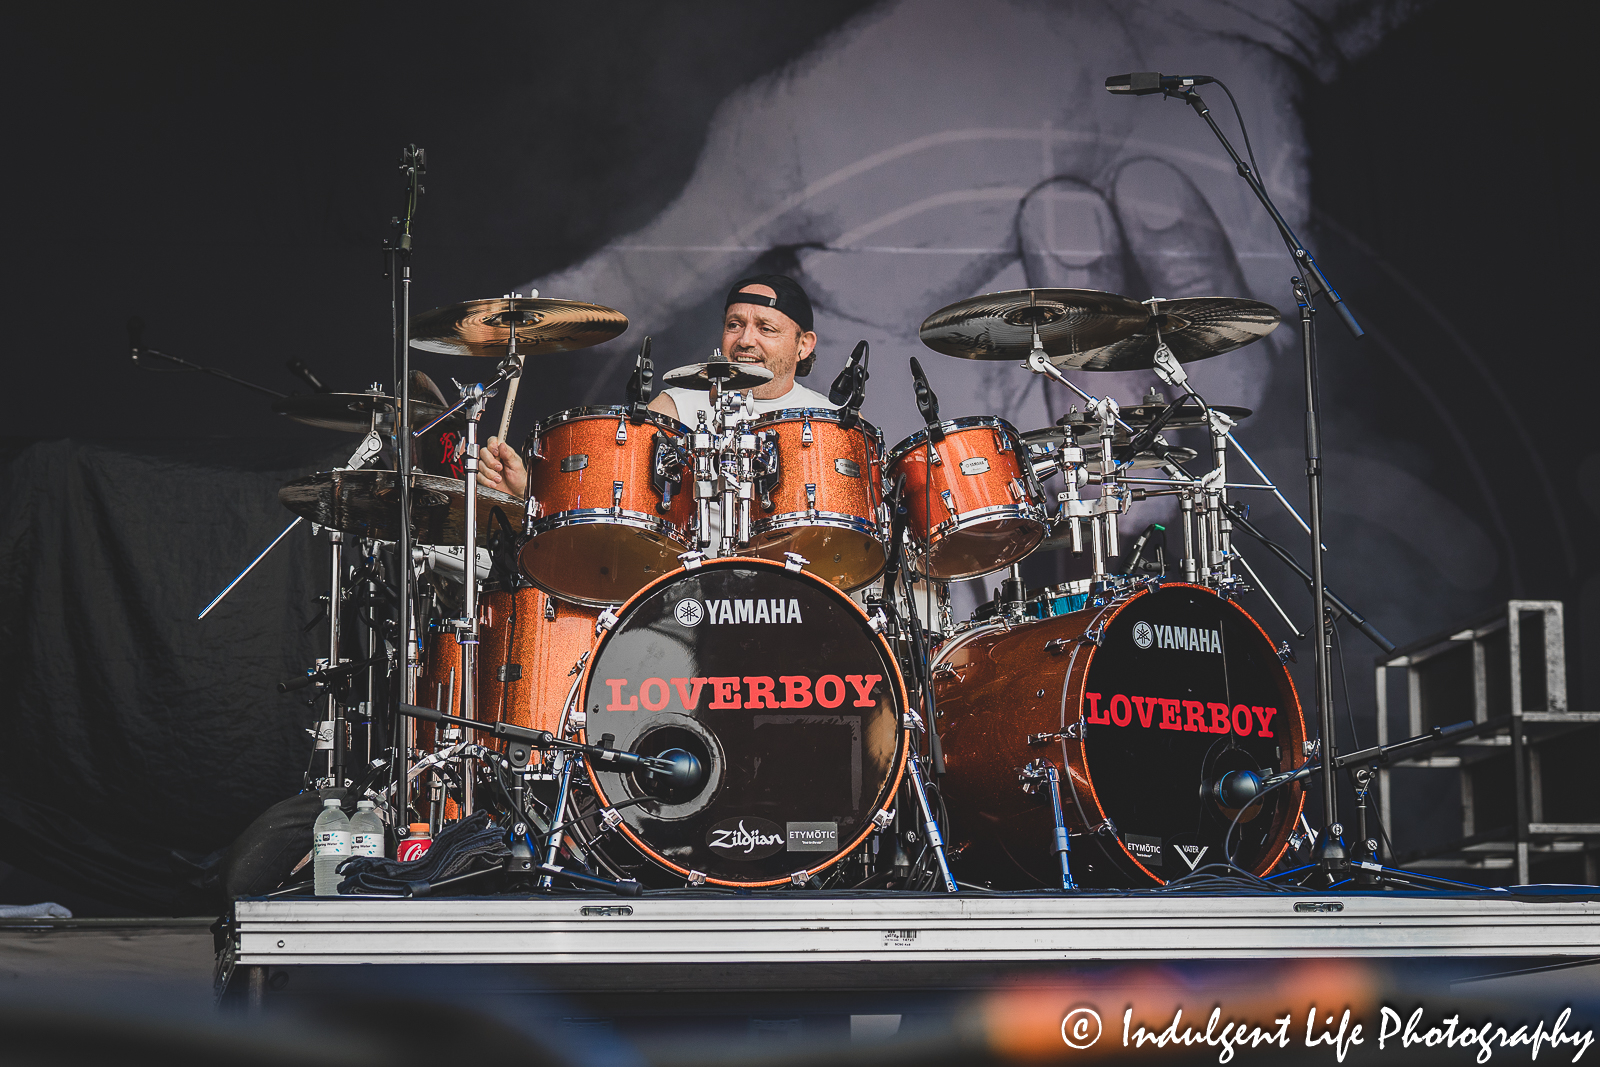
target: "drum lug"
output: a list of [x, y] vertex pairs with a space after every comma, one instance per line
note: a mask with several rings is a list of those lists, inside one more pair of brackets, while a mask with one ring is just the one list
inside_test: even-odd
[[887, 829], [894, 819], [895, 809], [883, 809], [874, 814], [872, 821], [876, 829], [880, 831]]
[[1286, 639], [1275, 652], [1281, 663], [1297, 662], [1296, 655]]
[[1014, 477], [1008, 482], [1008, 487], [1016, 502], [1021, 504], [1030, 502], [1031, 497], [1019, 479]]
[[1099, 648], [1102, 645], [1103, 637], [1103, 629], [1091, 629], [1080, 635], [1079, 640], [1083, 642], [1092, 644]]
[[810, 419], [808, 417], [803, 419], [802, 427], [801, 442], [803, 447], [812, 445], [814, 439], [812, 431]]
[[936, 448], [931, 443], [927, 446], [928, 456], [928, 462], [930, 466], [942, 466], [942, 461]]
[[816, 487], [815, 483], [805, 483], [805, 492], [807, 508], [806, 514], [809, 521], [815, 521], [817, 517], [816, 498]]
[[626, 443], [627, 439], [626, 418], [619, 418], [615, 439], [618, 445], [622, 445]]
[[1044, 646], [1044, 651], [1051, 654], [1059, 654], [1065, 652], [1069, 646], [1069, 641], [1064, 638], [1057, 638], [1046, 642]]
[[691, 870], [688, 874], [687, 884], [692, 887], [703, 886], [706, 884], [706, 875], [702, 872]]
[[[574, 665], [569, 671], [567, 676], [570, 677], [580, 674], [584, 668], [590, 652], [586, 650], [580, 656]], [[599, 634], [600, 628], [597, 624], [595, 633]]]
[[619, 517], [621, 512], [621, 505], [625, 482], [621, 481], [613, 481], [613, 502], [610, 510], [613, 517]]
[[786, 571], [796, 573], [800, 572], [804, 566], [808, 565], [810, 561], [797, 553], [791, 552], [784, 552], [785, 560], [784, 566]]
[[544, 611], [544, 618], [548, 621], [552, 621], [556, 619], [557, 615], [556, 601], [552, 596], [546, 600]]
[[1041, 785], [1048, 779], [1050, 766], [1046, 761], [1036, 760], [1027, 764], [1019, 770], [1018, 779], [1023, 792], [1031, 795], [1037, 792]]
[[942, 490], [940, 494], [942, 500], [953, 519], [959, 520], [959, 514], [953, 503], [952, 493], [948, 490]]
[[[931, 677], [935, 680], [945, 677], [954, 676], [959, 679], [959, 669], [954, 663], [946, 661], [938, 664], [932, 670]], [[1057, 642], [1052, 642], [1046, 645], [1046, 650], [1051, 650], [1050, 645]]]
[[1013, 451], [1003, 430], [997, 426], [991, 427], [994, 437], [997, 452], [1002, 453]]

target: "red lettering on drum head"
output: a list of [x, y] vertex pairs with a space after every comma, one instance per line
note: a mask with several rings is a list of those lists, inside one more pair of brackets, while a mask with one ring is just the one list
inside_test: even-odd
[[813, 701], [810, 690], [811, 686], [809, 677], [803, 676], [780, 676], [778, 680], [785, 688], [785, 692], [781, 707], [794, 709], [809, 707]]
[[1161, 698], [1160, 701], [1163, 711], [1160, 729], [1182, 730], [1183, 726], [1178, 714], [1180, 701], [1172, 700]]
[[1155, 698], [1132, 696], [1131, 700], [1137, 712], [1141, 727], [1146, 729], [1150, 728], [1153, 714], [1159, 701]]
[[1203, 702], [1195, 701], [1181, 701], [1185, 714], [1185, 719], [1183, 729], [1188, 732], [1210, 732], [1205, 722], [1205, 706]]
[[[842, 704], [845, 698], [845, 685], [843, 679], [835, 675], [825, 675], [816, 680], [814, 690], [815, 700], [818, 705], [829, 708], [837, 708]], [[829, 686], [832, 690], [834, 695], [830, 697], [825, 695], [825, 689]]]
[[1110, 704], [1110, 716], [1115, 726], [1124, 727], [1130, 725], [1132, 718], [1132, 706], [1128, 697], [1122, 694], [1115, 694], [1112, 698]]
[[780, 707], [775, 698], [774, 689], [774, 680], [769, 676], [748, 676], [743, 680], [748, 688], [748, 694], [745, 700], [745, 707], [752, 708], [776, 708]]
[[1229, 706], [1224, 703], [1210, 702], [1207, 706], [1211, 716], [1210, 732], [1214, 734], [1225, 734], [1231, 732], [1230, 713]]
[[1257, 736], [1264, 737], [1270, 737], [1274, 736], [1269, 728], [1271, 720], [1276, 714], [1277, 708], [1252, 707], [1252, 711], [1260, 723], [1260, 729]]
[[[662, 679], [653, 677], [647, 679], [642, 684], [638, 695], [638, 699], [645, 710], [656, 711], [663, 710], [667, 705], [670, 699], [670, 691], [667, 683]], [[652, 687], [659, 690], [659, 700], [654, 700], [651, 695]]]
[[625, 679], [607, 679], [606, 684], [611, 687], [612, 693], [611, 703], [607, 706], [606, 711], [629, 711], [638, 709], [637, 698], [630, 698], [626, 704], [622, 703], [622, 690], [629, 682]]
[[856, 690], [858, 697], [852, 704], [856, 707], [873, 707], [876, 703], [871, 697], [872, 692], [878, 682], [882, 679], [882, 675], [850, 675], [845, 677], [847, 682]]
[[[670, 681], [677, 691], [681, 702], [686, 710], [696, 710], [702, 689], [708, 679], [701, 677], [691, 679], [675, 678]], [[685, 687], [692, 682], [692, 690]]]
[[1110, 725], [1110, 718], [1106, 711], [1100, 708], [1101, 694], [1085, 692], [1084, 699], [1090, 703], [1090, 713], [1087, 721], [1091, 724]]
[[[1249, 737], [1252, 731], [1252, 724], [1251, 707], [1241, 704], [1235, 706], [1232, 711], [1232, 724], [1234, 732], [1239, 735]], [[1240, 717], [1243, 712], [1242, 725]]]
[[708, 679], [713, 688], [713, 696], [708, 709], [740, 709], [743, 705], [739, 690], [741, 679], [737, 677], [712, 677]]

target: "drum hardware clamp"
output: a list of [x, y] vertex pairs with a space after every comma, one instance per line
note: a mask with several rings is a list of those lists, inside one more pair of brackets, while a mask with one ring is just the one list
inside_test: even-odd
[[873, 815], [872, 821], [877, 830], [880, 831], [887, 829], [894, 819], [896, 809], [881, 809]]
[[1028, 735], [1027, 740], [1028, 745], [1033, 746], [1041, 745], [1054, 741], [1083, 740], [1086, 736], [1086, 728], [1084, 722], [1080, 721], [1067, 724], [1062, 732], [1037, 733]]
[[797, 553], [791, 552], [784, 552], [785, 561], [784, 566], [786, 571], [796, 573], [800, 572], [811, 561]]
[[705, 885], [707, 880], [706, 875], [702, 872], [690, 870], [687, 877], [687, 884], [692, 887]]

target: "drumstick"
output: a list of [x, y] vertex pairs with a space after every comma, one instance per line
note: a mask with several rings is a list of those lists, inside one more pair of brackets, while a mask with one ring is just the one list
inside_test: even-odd
[[504, 441], [506, 440], [521, 378], [520, 372], [517, 377], [511, 379], [508, 388], [498, 435], [499, 440]]

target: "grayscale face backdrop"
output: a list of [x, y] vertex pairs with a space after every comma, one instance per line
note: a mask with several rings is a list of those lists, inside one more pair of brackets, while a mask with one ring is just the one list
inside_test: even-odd
[[[211, 376], [141, 372], [127, 359], [126, 319], [141, 316], [148, 344], [284, 392], [300, 387], [282, 365], [299, 357], [337, 389], [391, 380], [388, 289], [379, 249], [402, 199], [397, 154], [409, 142], [429, 150], [429, 170], [416, 224], [416, 309], [518, 291], [605, 304], [629, 316], [628, 332], [604, 346], [535, 363], [520, 395], [511, 440], [518, 445], [537, 419], [576, 405], [619, 403], [638, 343], [650, 334], [657, 372], [704, 359], [719, 342], [723, 294], [734, 278], [774, 270], [799, 279], [815, 304], [818, 362], [806, 384], [825, 393], [858, 340], [871, 343], [866, 417], [892, 446], [920, 427], [907, 360], [920, 358], [947, 418], [998, 414], [1023, 431], [1046, 426], [1082, 402], [1013, 363], [954, 360], [923, 347], [916, 328], [932, 311], [974, 294], [1033, 286], [1095, 288], [1134, 297], [1236, 296], [1274, 304], [1286, 322], [1262, 342], [1188, 367], [1207, 402], [1253, 409], [1237, 436], [1298, 510], [1305, 507], [1300, 350], [1289, 258], [1271, 222], [1202, 120], [1178, 101], [1108, 95], [1106, 76], [1145, 70], [1221, 77], [1237, 100], [1262, 177], [1287, 218], [1342, 290], [1370, 336], [1354, 343], [1330, 311], [1319, 314], [1331, 586], [1400, 644], [1463, 621], [1514, 596], [1565, 600], [1574, 708], [1600, 701], [1600, 573], [1586, 547], [1600, 517], [1600, 454], [1585, 416], [1590, 328], [1581, 310], [1595, 271], [1581, 252], [1595, 235], [1577, 154], [1588, 119], [1564, 53], [1576, 4], [1533, 5], [1512, 26], [1500, 5], [1389, 0], [895, 0], [782, 5], [619, 3], [505, 6], [499, 15], [399, 4], [380, 25], [353, 11], [245, 13], [225, 25], [109, 13], [81, 33], [50, 12], [16, 16], [6, 46], [19, 149], [8, 168], [17, 229], [9, 264], [7, 459], [58, 437], [162, 450], [180, 470], [250, 468], [251, 491], [159, 489], [165, 516], [208, 512], [253, 492], [247, 515], [183, 571], [183, 592], [143, 622], [179, 648], [198, 638], [188, 600], [221, 587], [288, 519], [271, 505], [271, 479], [331, 466], [354, 441], [278, 419], [261, 396]], [[276, 725], [242, 795], [194, 821], [183, 848], [209, 852], [298, 779], [305, 755], [288, 726], [311, 713], [259, 687], [298, 668], [313, 635], [274, 643], [247, 691], [218, 682], [206, 711], [185, 703], [188, 681], [161, 697], [196, 722], [242, 713]], [[48, 704], [58, 725], [77, 704], [52, 703], [48, 656], [21, 641], [2, 708], [19, 719]], [[238, 609], [277, 635], [311, 623], [313, 607], [283, 608], [284, 596], [316, 595], [287, 568]], [[1358, 732], [1371, 744], [1373, 646], [1346, 630], [1342, 658]], [[140, 804], [139, 783], [84, 774], [92, 803], [60, 798], [59, 809], [87, 821], [95, 804]], [[1162, 385], [1151, 373], [1075, 374], [1079, 386], [1131, 405]], [[1253, 494], [1251, 517], [1305, 557], [1305, 535], [1266, 493]], [[1259, 572], [1303, 627], [1310, 613], [1305, 587], [1279, 564], [1263, 561]], [[445, 387], [492, 373], [482, 362], [420, 353], [414, 362]], [[1033, 585], [1083, 576], [1087, 565], [1055, 552], [1025, 565]], [[1230, 98], [1215, 84], [1201, 91], [1224, 133], [1245, 149]], [[1169, 504], [1141, 502], [1122, 525], [1128, 535], [1175, 516]], [[957, 586], [958, 617], [992, 595], [997, 576]], [[1241, 601], [1278, 640], [1286, 628], [1255, 593]], [[5, 569], [24, 575], [32, 549], [15, 533]], [[1526, 72], [1548, 71], [1548, 88], [1535, 96]], [[1307, 694], [1309, 644], [1295, 674]], [[74, 477], [67, 459], [44, 484]]]

